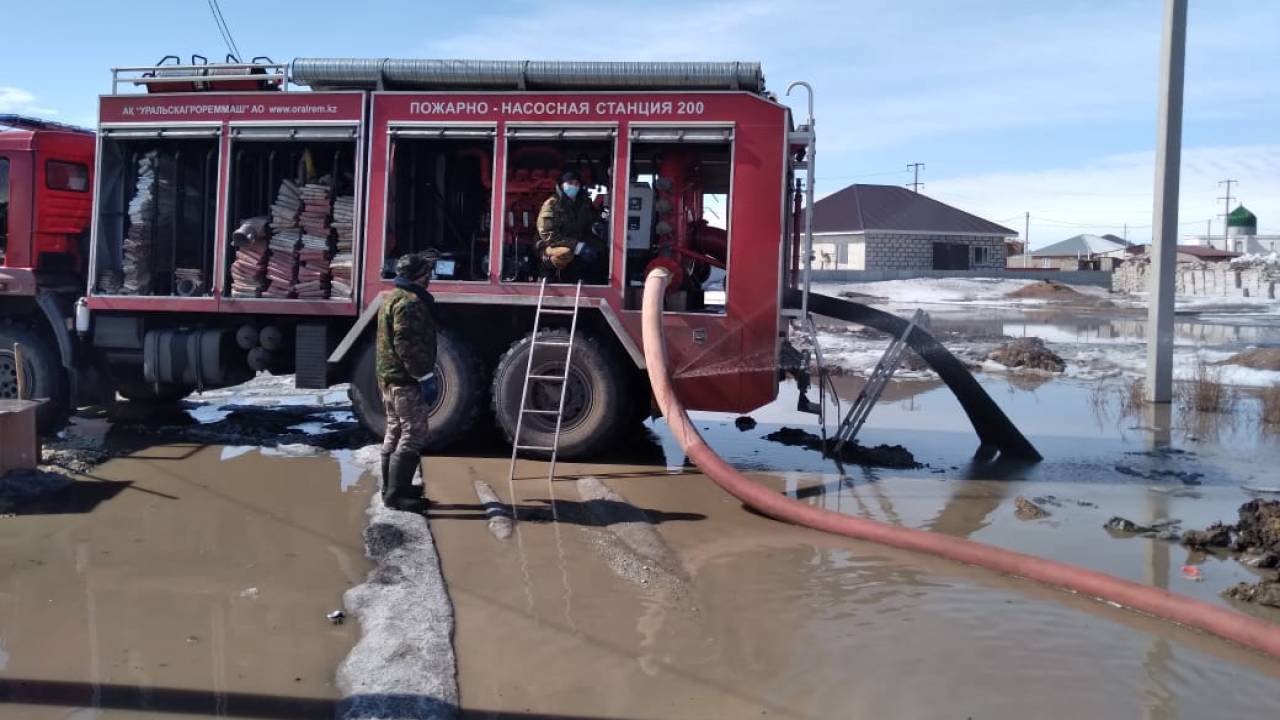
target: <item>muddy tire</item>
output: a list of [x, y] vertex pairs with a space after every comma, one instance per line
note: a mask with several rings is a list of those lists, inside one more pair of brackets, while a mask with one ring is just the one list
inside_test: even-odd
[[[558, 448], [560, 458], [585, 458], [607, 449], [616, 441], [628, 418], [626, 398], [628, 382], [620, 367], [620, 360], [594, 340], [580, 335], [574, 339], [564, 415]], [[495, 417], [508, 442], [513, 442], [518, 418], [525, 374], [528, 367], [532, 336], [527, 336], [512, 345], [500, 360], [494, 375], [492, 394]], [[565, 346], [541, 346], [542, 341], [567, 342], [569, 333], [559, 330], [539, 333], [530, 375], [558, 375], [564, 372]], [[520, 434], [520, 445], [551, 446], [554, 438], [555, 415], [527, 414], [524, 419]], [[556, 410], [561, 390], [559, 382], [530, 380], [530, 409]], [[526, 451], [531, 456], [546, 456], [546, 452]]]
[[22, 344], [24, 372], [26, 383], [24, 398], [49, 399], [37, 410], [37, 422], [41, 432], [50, 432], [63, 425], [67, 416], [66, 397], [67, 387], [64, 371], [57, 351], [38, 334], [27, 327], [10, 322], [0, 321], [0, 399], [17, 399], [17, 367], [13, 350], [14, 343]]
[[[441, 385], [439, 397], [431, 410], [426, 450], [434, 451], [449, 447], [460, 439], [474, 426], [479, 413], [484, 406], [485, 378], [484, 367], [474, 350], [451, 330], [439, 329], [437, 335], [437, 355], [435, 371]], [[365, 343], [356, 362], [349, 392], [354, 411], [364, 426], [377, 436], [384, 436], [386, 420], [381, 395], [376, 382], [376, 344], [371, 341]]]
[[109, 375], [115, 393], [132, 403], [161, 405], [175, 403], [185, 398], [193, 392], [194, 388], [176, 384], [165, 383], [157, 384], [147, 382], [142, 374], [141, 368], [130, 368], [126, 369], [113, 369]]

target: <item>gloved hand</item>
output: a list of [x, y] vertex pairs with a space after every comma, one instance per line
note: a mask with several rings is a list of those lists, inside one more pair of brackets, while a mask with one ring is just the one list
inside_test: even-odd
[[583, 263], [590, 265], [595, 263], [598, 258], [598, 253], [591, 245], [585, 242], [579, 242], [575, 250], [575, 257], [581, 259]]
[[420, 378], [418, 383], [423, 401], [428, 405], [435, 403], [438, 398], [440, 390], [440, 386], [439, 381], [432, 372]]

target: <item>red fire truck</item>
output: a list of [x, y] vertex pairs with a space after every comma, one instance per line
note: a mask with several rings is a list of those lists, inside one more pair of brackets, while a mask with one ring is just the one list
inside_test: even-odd
[[[599, 214], [594, 230], [600, 259], [585, 272], [559, 448], [568, 457], [601, 447], [652, 409], [640, 346], [640, 288], [647, 268], [660, 264], [676, 273], [665, 319], [676, 386], [691, 409], [746, 412], [776, 397], [778, 357], [785, 336], [781, 302], [796, 256], [794, 168], [809, 136], [765, 87], [758, 63], [600, 63], [299, 59], [291, 63], [166, 64], [112, 70], [112, 94], [101, 96], [95, 165], [90, 165], [92, 135], [64, 128], [27, 128], [17, 144], [0, 144], [0, 166], [11, 172], [7, 251], [0, 272], [0, 349], [17, 339], [27, 346], [35, 393], [59, 409], [85, 400], [85, 388], [108, 389], [134, 400], [171, 400], [205, 389], [239, 384], [261, 371], [294, 374], [298, 388], [323, 388], [349, 381], [354, 408], [369, 427], [380, 431], [384, 419], [373, 378], [373, 321], [398, 256], [432, 247], [442, 256], [432, 286], [441, 330], [437, 371], [443, 387], [432, 416], [432, 445], [442, 448], [470, 431], [490, 413], [509, 438], [515, 429], [541, 278], [535, 248], [537, 211], [566, 167], [579, 172]], [[538, 344], [530, 375], [563, 372], [563, 352]], [[545, 446], [555, 425], [527, 415], [521, 441]], [[529, 406], [557, 408], [560, 389], [531, 383]], [[550, 284], [543, 301], [549, 307], [573, 305], [574, 285]], [[45, 279], [78, 278], [72, 294]], [[92, 197], [91, 240], [81, 245]], [[0, 364], [0, 384], [13, 373]]]

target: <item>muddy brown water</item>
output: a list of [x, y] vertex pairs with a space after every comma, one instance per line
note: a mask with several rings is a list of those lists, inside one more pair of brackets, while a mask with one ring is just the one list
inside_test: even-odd
[[334, 669], [358, 637], [358, 625], [330, 625], [325, 614], [341, 606], [342, 591], [362, 581], [368, 569], [361, 542], [371, 481], [342, 484], [340, 464], [331, 456], [285, 457], [253, 450], [181, 444], [157, 446], [105, 463], [53, 497], [19, 507], [15, 515], [0, 519], [0, 718], [260, 717], [330, 717], [335, 698]]
[[[609, 512], [577, 512], [583, 499], [571, 478], [554, 484], [561, 522], [548, 522], [549, 489], [543, 479], [518, 480], [515, 495], [531, 515], [506, 542], [491, 535], [471, 487], [474, 478], [506, 478], [504, 460], [456, 459], [432, 464], [433, 526], [457, 616], [456, 640], [462, 705], [483, 716], [511, 712], [573, 717], [645, 718], [778, 716], [795, 718], [1270, 717], [1280, 694], [1280, 664], [1213, 638], [1077, 596], [938, 560], [786, 526], [748, 512], [701, 475], [650, 467], [561, 465], [564, 477], [594, 476], [648, 514], [662, 542], [677, 560], [672, 568], [634, 551], [626, 538], [613, 532]], [[945, 531], [993, 514], [990, 493], [975, 485], [958, 494], [936, 482], [895, 493], [904, 523], [920, 525], [919, 517], [950, 507], [937, 529]], [[1136, 543], [1137, 560], [1103, 565], [1145, 581], [1167, 585], [1180, 559], [1172, 548], [1146, 560]], [[765, 473], [755, 478], [792, 494], [822, 485], [812, 477]], [[872, 515], [894, 512], [893, 498], [866, 491], [863, 499]], [[819, 493], [807, 501], [834, 504], [837, 493]], [[521, 476], [539, 473], [538, 463], [521, 464]], [[995, 522], [981, 522], [964, 534], [978, 534]], [[499, 481], [494, 490], [508, 498], [507, 485]]]

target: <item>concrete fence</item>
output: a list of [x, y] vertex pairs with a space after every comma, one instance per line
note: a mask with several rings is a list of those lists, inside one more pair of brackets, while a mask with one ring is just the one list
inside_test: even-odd
[[926, 278], [974, 278], [1052, 280], [1065, 284], [1098, 286], [1110, 289], [1112, 285], [1111, 271], [1061, 271], [1050, 269], [1026, 269], [1012, 268], [1008, 269], [977, 270], [812, 270], [812, 281], [817, 282], [832, 282], [849, 283]]
[[[1186, 264], [1178, 266], [1175, 276], [1176, 294], [1180, 296], [1207, 297], [1243, 297], [1273, 300], [1280, 296], [1280, 268], [1264, 266], [1234, 267], [1227, 263], [1209, 264]], [[1123, 264], [1113, 273], [1113, 290], [1127, 293], [1146, 292], [1148, 288], [1149, 260], [1134, 260]]]

